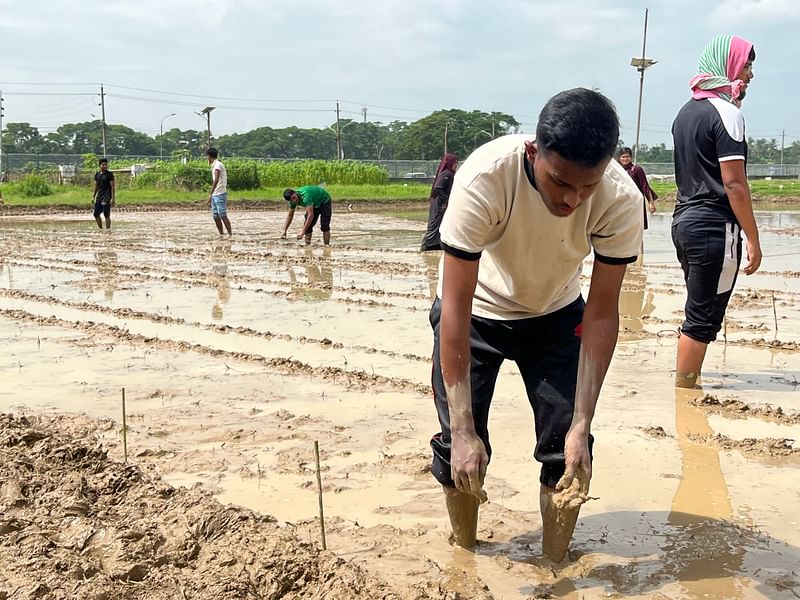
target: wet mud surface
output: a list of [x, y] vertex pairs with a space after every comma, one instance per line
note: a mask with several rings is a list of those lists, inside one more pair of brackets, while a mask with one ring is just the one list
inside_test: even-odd
[[[112, 232], [101, 232], [83, 215], [2, 217], [0, 227], [0, 339], [3, 343], [0, 444], [0, 564], [0, 597], [19, 598], [272, 598], [800, 598], [800, 389], [800, 274], [797, 269], [798, 213], [760, 213], [765, 253], [762, 273], [739, 279], [723, 333], [709, 351], [701, 389], [677, 393], [672, 386], [675, 345], [682, 314], [683, 282], [670, 245], [667, 215], [656, 215], [645, 239], [645, 264], [629, 267], [620, 303], [620, 342], [597, 409], [591, 501], [582, 507], [569, 555], [557, 565], [542, 556], [537, 464], [531, 458], [535, 441], [524, 387], [513, 364], [501, 369], [490, 426], [494, 453], [485, 484], [492, 501], [482, 507], [475, 553], [449, 546], [443, 495], [430, 474], [429, 437], [438, 430], [429, 390], [431, 335], [426, 316], [437, 280], [438, 256], [417, 254], [423, 219], [357, 209], [334, 215], [332, 248], [279, 241], [283, 212], [233, 212], [234, 240], [219, 240], [206, 213], [175, 212], [120, 213]], [[328, 551], [321, 550], [314, 442], [319, 442]], [[121, 388], [126, 392], [128, 466], [123, 463]]]

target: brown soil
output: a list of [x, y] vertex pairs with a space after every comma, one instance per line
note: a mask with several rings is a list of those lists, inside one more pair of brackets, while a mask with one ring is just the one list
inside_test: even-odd
[[694, 405], [699, 406], [710, 412], [724, 415], [728, 417], [745, 419], [751, 416], [778, 423], [790, 425], [800, 424], [800, 413], [794, 414], [786, 414], [781, 407], [764, 406], [752, 407], [742, 401], [734, 399], [725, 399], [721, 400], [711, 394], [707, 394], [692, 401]]
[[163, 482], [155, 472], [113, 461], [95, 435], [97, 428], [111, 429], [114, 423], [57, 417], [29, 417], [0, 414], [0, 461], [4, 465], [0, 486], [0, 598], [85, 598], [89, 599], [138, 598], [151, 600], [180, 598], [215, 599], [357, 599], [492, 598], [473, 588], [469, 596], [441, 591], [433, 581], [395, 590], [362, 568], [321, 549], [314, 543], [300, 540], [293, 526], [280, 526], [274, 518], [234, 506], [224, 506], [200, 489], [175, 488]]

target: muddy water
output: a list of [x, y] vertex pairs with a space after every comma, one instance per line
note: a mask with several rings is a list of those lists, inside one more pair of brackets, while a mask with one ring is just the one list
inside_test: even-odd
[[[590, 502], [583, 506], [568, 561], [554, 568], [542, 555], [532, 420], [520, 377], [511, 364], [502, 369], [490, 429], [495, 452], [486, 480], [490, 503], [482, 509], [476, 554], [448, 546], [443, 498], [429, 474], [427, 441], [436, 428], [428, 387], [431, 336], [426, 317], [437, 274], [436, 257], [415, 252], [424, 225], [408, 215], [336, 213], [331, 249], [277, 240], [282, 212], [235, 214], [233, 241], [219, 240], [205, 213], [120, 213], [110, 234], [77, 217], [0, 220], [0, 338], [4, 345], [0, 410], [79, 412], [119, 419], [121, 387], [127, 391], [132, 459], [158, 467], [173, 483], [210, 489], [220, 498], [296, 523], [311, 541], [319, 537], [312, 442], [320, 440], [329, 547], [341, 555], [404, 581], [426, 576], [430, 561], [451, 578], [448, 589], [457, 592], [465, 577], [481, 580], [497, 598], [630, 596], [645, 597], [791, 598], [800, 593], [800, 493], [797, 486], [800, 426], [746, 414], [721, 414], [674, 393], [672, 368], [683, 300], [682, 275], [674, 260], [667, 215], [656, 215], [646, 236], [644, 264], [630, 268], [620, 303], [622, 334], [595, 419], [596, 458]], [[702, 393], [756, 407], [780, 407], [786, 414], [800, 413], [799, 282], [796, 253], [799, 213], [759, 213], [766, 256], [760, 274], [740, 278], [722, 340], [709, 348]], [[779, 453], [774, 444], [745, 445], [746, 438], [788, 440]], [[106, 433], [106, 442], [121, 454], [119, 430]]]

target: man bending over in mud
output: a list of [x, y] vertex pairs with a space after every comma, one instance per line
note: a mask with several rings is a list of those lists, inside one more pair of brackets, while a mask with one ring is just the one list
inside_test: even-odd
[[286, 217], [281, 238], [286, 239], [288, 229], [293, 220], [295, 209], [299, 206], [303, 206], [305, 210], [303, 227], [297, 235], [298, 240], [305, 238], [305, 245], [311, 244], [313, 229], [319, 219], [323, 237], [323, 242], [326, 246], [330, 244], [330, 225], [332, 213], [332, 200], [330, 194], [321, 186], [306, 185], [295, 189], [287, 188], [283, 195], [289, 209]]
[[[498, 370], [505, 358], [517, 362], [534, 415], [536, 435], [535, 459], [541, 463], [540, 490], [544, 553], [556, 562], [564, 558], [591, 477], [593, 437], [590, 432], [598, 396], [616, 344], [618, 329], [618, 299], [627, 264], [636, 261], [642, 238], [641, 194], [623, 168], [613, 158], [620, 128], [612, 102], [595, 91], [579, 88], [562, 92], [550, 99], [540, 114], [535, 140], [523, 135], [506, 135], [478, 148], [457, 171], [448, 209], [440, 226], [443, 273], [429, 317], [434, 333], [432, 386], [441, 429], [431, 440], [433, 455], [432, 475], [443, 485], [455, 544], [469, 549], [476, 544], [478, 507], [488, 499], [483, 484], [491, 452], [487, 422]], [[581, 296], [580, 278], [584, 257], [594, 251], [594, 264], [587, 302]]]

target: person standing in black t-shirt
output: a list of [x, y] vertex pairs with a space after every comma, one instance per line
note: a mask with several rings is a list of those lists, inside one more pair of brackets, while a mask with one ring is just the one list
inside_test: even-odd
[[95, 184], [93, 194], [93, 214], [99, 228], [102, 229], [103, 227], [100, 215], [104, 216], [107, 230], [111, 228], [111, 207], [115, 205], [115, 181], [113, 173], [108, 170], [108, 160], [102, 157], [99, 161], [100, 171], [95, 174]]
[[678, 190], [672, 225], [672, 237], [684, 274], [687, 290], [685, 316], [678, 343], [675, 386], [693, 388], [701, 370], [708, 344], [717, 338], [734, 285], [741, 260], [742, 241], [741, 232], [745, 233], [747, 260], [742, 271], [749, 276], [760, 267], [762, 253], [746, 173], [747, 145], [740, 106], [753, 75], [754, 49], [751, 43], [738, 37], [722, 35], [715, 38], [707, 45], [700, 60], [698, 73], [690, 82], [692, 97], [680, 110], [673, 124], [675, 173]]

